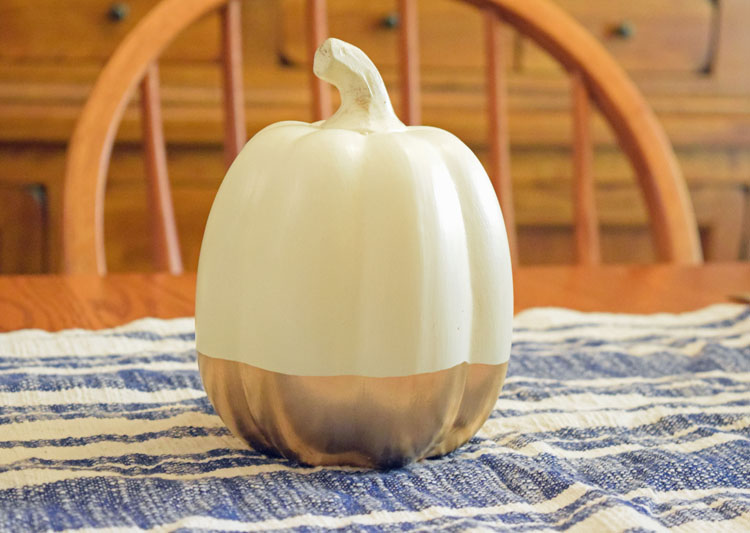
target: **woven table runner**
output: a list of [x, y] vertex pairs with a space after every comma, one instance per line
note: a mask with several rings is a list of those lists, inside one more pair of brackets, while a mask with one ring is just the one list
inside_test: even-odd
[[203, 390], [197, 369], [193, 319], [141, 320], [112, 330], [69, 330], [56, 333], [28, 330], [0, 335], [0, 529], [9, 531], [80, 530], [135, 531], [213, 530], [224, 531], [288, 530], [455, 531], [750, 531], [750, 307], [719, 305], [680, 315], [589, 314], [560, 309], [534, 309], [517, 315], [508, 379], [488, 422], [470, 442], [447, 456], [387, 471], [346, 468], [310, 468], [252, 451], [231, 435], [217, 416]]

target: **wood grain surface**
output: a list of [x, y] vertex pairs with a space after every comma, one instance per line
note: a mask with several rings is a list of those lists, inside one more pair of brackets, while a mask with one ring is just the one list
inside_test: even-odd
[[[687, 311], [715, 303], [729, 302], [731, 294], [750, 291], [750, 263], [713, 264], [699, 266], [650, 265], [646, 266], [580, 266], [520, 267], [514, 273], [515, 312], [538, 306], [557, 306], [589, 311], [629, 312], [642, 313]], [[0, 276], [0, 331], [33, 328], [56, 330], [76, 327], [93, 329], [114, 326], [147, 316], [165, 318], [192, 316], [194, 311], [195, 275], [141, 274], [117, 274], [104, 277], [90, 276]]]

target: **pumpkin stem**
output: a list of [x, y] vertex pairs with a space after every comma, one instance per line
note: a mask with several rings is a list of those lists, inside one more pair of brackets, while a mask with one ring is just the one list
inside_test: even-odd
[[394, 112], [382, 78], [374, 64], [359, 48], [335, 38], [328, 38], [315, 53], [313, 71], [319, 78], [332, 84], [339, 90], [342, 103], [337, 112], [319, 126], [326, 128], [348, 129], [368, 133], [379, 131], [400, 131], [406, 128]]

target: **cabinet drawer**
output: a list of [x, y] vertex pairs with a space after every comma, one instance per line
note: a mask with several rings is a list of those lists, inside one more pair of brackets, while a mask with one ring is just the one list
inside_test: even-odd
[[[599, 39], [623, 67], [630, 72], [640, 71], [673, 73], [680, 72], [701, 73], [710, 60], [715, 2], [708, 0], [642, 0], [593, 2], [589, 0], [554, 0], [586, 27], [595, 37]], [[559, 65], [533, 43], [525, 41], [519, 58], [521, 70], [530, 72], [560, 69]]]
[[[103, 60], [107, 59], [124, 37], [151, 8], [157, 4], [159, 0], [79, 0], [64, 2], [57, 0], [3, 0], [0, 4], [0, 59], [17, 60], [80, 60], [84, 59]], [[200, 21], [181, 35], [165, 54], [166, 59], [214, 60], [219, 54], [219, 31], [218, 16], [213, 14]]]
[[[452, 71], [481, 68], [484, 63], [484, 42], [483, 19], [479, 9], [453, 0], [424, 0], [418, 3], [419, 19], [420, 60], [422, 67], [427, 70], [446, 68]], [[328, 19], [330, 35], [352, 43], [362, 49], [380, 69], [386, 72], [393, 70], [397, 62], [398, 36], [397, 2], [393, 0], [371, 0], [367, 2], [346, 0], [328, 0]], [[282, 0], [280, 52], [291, 63], [302, 64], [306, 59], [305, 0]], [[508, 55], [512, 55], [512, 46], [507, 46]], [[507, 31], [506, 39], [510, 42], [511, 36]]]

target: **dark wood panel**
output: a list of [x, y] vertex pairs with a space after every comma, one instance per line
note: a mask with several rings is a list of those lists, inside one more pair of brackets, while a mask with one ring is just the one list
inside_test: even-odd
[[40, 273], [48, 270], [48, 247], [45, 239], [47, 227], [44, 205], [46, 193], [41, 185], [23, 185], [15, 187], [0, 183], [0, 273]]

